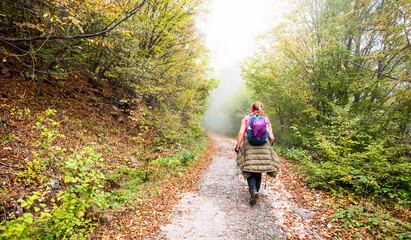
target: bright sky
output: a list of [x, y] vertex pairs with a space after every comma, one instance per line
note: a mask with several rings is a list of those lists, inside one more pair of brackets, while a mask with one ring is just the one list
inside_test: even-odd
[[238, 60], [242, 57], [249, 54], [254, 42], [254, 37], [268, 29], [279, 21], [281, 16], [281, 13], [285, 8], [287, 0], [210, 0], [210, 10], [202, 27], [203, 31], [205, 32], [208, 46], [214, 53], [218, 64], [226, 65]]

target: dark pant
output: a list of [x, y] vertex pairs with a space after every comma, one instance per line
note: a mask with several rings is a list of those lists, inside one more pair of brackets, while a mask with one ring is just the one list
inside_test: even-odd
[[252, 196], [253, 192], [259, 192], [261, 184], [261, 178], [262, 174], [260, 173], [251, 173], [251, 175], [248, 179], [247, 177], [247, 182], [249, 187], [249, 191]]

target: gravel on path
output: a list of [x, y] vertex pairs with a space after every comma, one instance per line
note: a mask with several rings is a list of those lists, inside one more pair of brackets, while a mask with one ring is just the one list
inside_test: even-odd
[[[202, 176], [202, 180], [198, 187], [198, 192], [189, 192], [184, 194], [180, 202], [175, 206], [176, 212], [170, 224], [161, 227], [161, 238], [174, 240], [187, 239], [286, 239], [288, 234], [281, 229], [287, 218], [288, 212], [301, 213], [301, 218], [311, 218], [313, 213], [308, 209], [299, 208], [295, 203], [287, 201], [289, 194], [282, 187], [281, 177], [268, 181], [267, 188], [263, 187], [266, 176], [264, 173], [260, 193], [260, 198], [255, 206], [250, 206], [248, 188], [246, 182], [241, 175], [237, 176], [234, 147], [236, 143], [235, 139], [216, 134], [209, 134], [216, 146], [216, 151], [213, 156], [212, 163]], [[302, 224], [296, 226], [301, 234], [302, 239], [322, 239], [313, 233]], [[237, 200], [237, 184], [238, 186], [238, 204]]]

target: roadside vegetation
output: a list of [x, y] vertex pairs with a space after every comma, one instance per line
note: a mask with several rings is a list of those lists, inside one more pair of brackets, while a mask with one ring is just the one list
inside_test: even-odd
[[[68, 121], [62, 126], [61, 122], [55, 120], [57, 110], [49, 109], [33, 116], [28, 114], [20, 120], [31, 127], [26, 129], [20, 128], [21, 133], [30, 135], [29, 140], [23, 135], [14, 135], [2, 143], [8, 152], [17, 152], [24, 155], [21, 149], [29, 148], [31, 152], [24, 161], [15, 158], [7, 173], [8, 187], [1, 192], [1, 197], [4, 202], [2, 211], [9, 214], [7, 220], [0, 228], [2, 232], [1, 237], [5, 239], [43, 239], [86, 238], [96, 228], [118, 212], [123, 213], [138, 209], [143, 200], [146, 205], [153, 202], [158, 194], [165, 194], [157, 184], [166, 179], [171, 182], [174, 176], [180, 177], [174, 181], [181, 181], [181, 175], [204, 162], [200, 157], [207, 144], [207, 136], [198, 137], [195, 142], [185, 139], [191, 143], [190, 147], [176, 147], [172, 150], [158, 151], [155, 147], [142, 144], [137, 138], [127, 135], [127, 131], [122, 124], [112, 128], [112, 132], [107, 131], [106, 127], [89, 120], [97, 116], [83, 120], [92, 122], [83, 124], [80, 130], [77, 124], [82, 120]], [[113, 124], [114, 119], [109, 118], [107, 124]], [[31, 141], [30, 146], [24, 146], [27, 141]], [[104, 141], [98, 136], [104, 133]], [[144, 233], [149, 234], [148, 228]], [[74, 130], [76, 134], [70, 134]]]
[[248, 109], [252, 98], [264, 102], [272, 123], [280, 153], [297, 164], [299, 170], [311, 188], [324, 190], [342, 198], [348, 197], [349, 201], [335, 202], [334, 221], [353, 237], [361, 239], [365, 232], [379, 239], [410, 239], [410, 199], [411, 195], [410, 108], [410, 23], [409, 19], [411, 7], [409, 1], [301, 1], [296, 4], [294, 11], [287, 16], [285, 21], [260, 38], [261, 46], [254, 55], [243, 63], [242, 69], [248, 88], [254, 92], [253, 97], [245, 91], [234, 96], [231, 106], [231, 119], [239, 123], [239, 110]]
[[[209, 93], [215, 86], [214, 80], [208, 77], [206, 50], [195, 28], [195, 18], [201, 6], [197, 1], [115, 1], [103, 3], [99, 1], [7, 1], [0, 2], [0, 149], [0, 213], [0, 239], [83, 239], [91, 237], [115, 237], [119, 234], [131, 234], [142, 237], [154, 232], [161, 223], [167, 220], [166, 207], [170, 207], [177, 195], [169, 192], [186, 191], [172, 187], [194, 173], [200, 171], [207, 158], [202, 155], [209, 145], [199, 121], [205, 110]], [[136, 217], [133, 224], [140, 228], [132, 232], [120, 227], [124, 217]], [[164, 208], [159, 214], [142, 210], [147, 207]], [[145, 225], [147, 217], [151, 217], [150, 225]], [[166, 202], [162, 202], [163, 195], [169, 196]], [[186, 184], [188, 189], [194, 184]]]

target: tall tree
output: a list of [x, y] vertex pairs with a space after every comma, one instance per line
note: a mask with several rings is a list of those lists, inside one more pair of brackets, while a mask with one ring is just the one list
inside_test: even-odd
[[[410, 172], [409, 157], [410, 135], [411, 103], [410, 74], [409, 69], [411, 61], [410, 30], [411, 2], [404, 0], [395, 1], [391, 0], [372, 1], [364, 0], [312, 0], [300, 1], [295, 10], [288, 16], [286, 21], [272, 30], [271, 34], [265, 36], [263, 48], [252, 58], [246, 60], [243, 66], [243, 74], [250, 89], [254, 90], [256, 96], [275, 108], [277, 119], [286, 127], [282, 138], [287, 146], [298, 145], [310, 151], [310, 161], [302, 161], [309, 177], [315, 186], [334, 189], [349, 188], [361, 192], [396, 199], [403, 203], [409, 201], [409, 178]], [[276, 135], [283, 134], [278, 129]]]
[[273, 99], [279, 116], [291, 125], [295, 124], [302, 128], [318, 127], [329, 122], [329, 117], [334, 116], [334, 106], [351, 106], [351, 114], [363, 114], [369, 122], [380, 121], [379, 131], [395, 129], [398, 134], [407, 135], [404, 119], [410, 114], [408, 108], [402, 108], [399, 119], [393, 123], [393, 112], [398, 113], [399, 106], [404, 107], [410, 96], [406, 92], [409, 88], [409, 73], [406, 67], [410, 64], [409, 25], [408, 19], [410, 4], [406, 1], [323, 1], [302, 1], [295, 12], [289, 16], [289, 21], [273, 30], [273, 34], [266, 37], [266, 42], [271, 43], [271, 47], [248, 61], [243, 70], [250, 87], [259, 93], [266, 92], [264, 88], [268, 85], [271, 93], [267, 100]]

